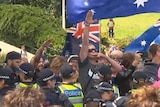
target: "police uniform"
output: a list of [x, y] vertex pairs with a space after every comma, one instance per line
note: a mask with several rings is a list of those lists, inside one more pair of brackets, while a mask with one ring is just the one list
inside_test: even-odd
[[80, 83], [69, 84], [65, 84], [63, 83], [57, 87], [60, 89], [61, 93], [62, 93], [66, 94], [69, 98], [69, 99], [74, 106], [75, 107], [83, 107], [83, 101], [84, 95], [83, 97], [82, 89]]
[[[49, 107], [55, 105], [61, 105], [63, 106], [65, 101], [66, 102], [68, 101], [68, 97], [67, 99], [63, 97], [62, 99], [59, 98], [60, 94], [55, 88], [48, 84], [48, 81], [52, 82], [51, 81], [54, 83], [53, 81], [55, 81], [55, 75], [50, 69], [46, 68], [44, 69], [43, 69], [38, 73], [37, 78], [37, 82], [40, 87], [44, 93], [46, 97], [45, 98], [43, 102], [43, 107]], [[72, 107], [71, 105], [70, 107]]]
[[84, 98], [81, 85], [79, 84], [81, 83], [69, 83], [67, 82], [66, 84], [65, 79], [72, 80], [72, 78], [74, 74], [74, 72], [72, 66], [68, 64], [64, 64], [64, 66], [63, 64], [61, 68], [60, 71], [61, 69], [62, 81], [64, 78], [64, 80], [61, 85], [58, 86], [58, 87], [61, 92], [62, 93], [63, 93], [68, 96], [70, 101], [74, 106], [75, 107], [83, 107], [83, 98]]
[[31, 87], [37, 89], [38, 88], [38, 84], [34, 82], [34, 69], [33, 65], [32, 65], [29, 63], [24, 63], [20, 65], [19, 70], [19, 71], [25, 75], [27, 77], [25, 78], [29, 78], [29, 83], [27, 79], [27, 81], [27, 83], [25, 80], [21, 80], [20, 78], [20, 81], [16, 87], [16, 88], [25, 87]]
[[38, 84], [36, 83], [34, 83], [30, 82], [32, 83], [28, 82], [24, 83], [25, 82], [20, 82], [17, 87], [17, 88], [24, 87], [31, 87], [37, 89], [38, 88]]

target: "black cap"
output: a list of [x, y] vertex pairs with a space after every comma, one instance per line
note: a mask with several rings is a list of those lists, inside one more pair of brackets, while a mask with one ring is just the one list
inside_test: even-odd
[[38, 75], [37, 79], [40, 81], [45, 82], [47, 81], [55, 78], [55, 74], [48, 68], [44, 68], [46, 69], [42, 69], [38, 74]]
[[102, 92], [110, 91], [114, 91], [112, 87], [112, 85], [107, 82], [102, 82], [98, 85], [97, 90], [97, 91]]
[[21, 59], [21, 57], [20, 53], [14, 51], [10, 51], [12, 52], [9, 52], [6, 56], [5, 62], [7, 63], [8, 60]]
[[19, 66], [19, 70], [25, 74], [26, 74], [26, 75], [34, 72], [34, 68], [32, 64], [28, 63], [23, 63]]
[[64, 64], [63, 66], [62, 64], [61, 70], [60, 68], [62, 77], [67, 79], [68, 78], [72, 77], [74, 73], [73, 67], [72, 66], [68, 64]]
[[4, 80], [6, 84], [11, 85], [13, 85], [16, 81], [17, 83], [17, 77], [16, 76], [11, 69], [7, 68], [4, 68], [0, 69], [0, 79], [3, 79]]
[[98, 75], [102, 77], [105, 77], [107, 75], [111, 75], [111, 71], [112, 72], [110, 67], [106, 65], [102, 65], [99, 69]]
[[142, 79], [146, 80], [147, 78], [144, 72], [142, 71], [137, 71], [135, 72], [134, 72], [132, 76], [133, 80], [138, 81], [141, 79]]

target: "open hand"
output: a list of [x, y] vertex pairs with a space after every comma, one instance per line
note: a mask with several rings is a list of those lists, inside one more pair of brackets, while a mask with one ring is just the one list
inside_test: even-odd
[[86, 16], [85, 23], [90, 24], [94, 23], [98, 20], [97, 19], [93, 19], [93, 11], [89, 10], [89, 11]]

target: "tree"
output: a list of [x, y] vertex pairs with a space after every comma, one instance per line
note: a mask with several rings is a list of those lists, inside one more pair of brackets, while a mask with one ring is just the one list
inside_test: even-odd
[[57, 18], [51, 16], [46, 14], [46, 12], [42, 9], [38, 7], [25, 6], [21, 5], [0, 5], [0, 39], [10, 43], [14, 45], [19, 46], [22, 44], [24, 44], [31, 47], [37, 47], [48, 38], [53, 38], [54, 42], [54, 49], [58, 50], [62, 49], [63, 43], [64, 43], [65, 33], [61, 26], [61, 19]]

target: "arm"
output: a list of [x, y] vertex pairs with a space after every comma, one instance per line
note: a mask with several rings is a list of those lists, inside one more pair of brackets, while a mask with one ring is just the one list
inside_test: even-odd
[[34, 65], [35, 68], [39, 62], [40, 58], [42, 57], [42, 53], [45, 47], [47, 47], [52, 43], [52, 39], [48, 39], [48, 40], [44, 42], [36, 52], [34, 57], [33, 58], [30, 63], [33, 65]]
[[79, 55], [81, 63], [82, 62], [86, 59], [88, 54], [89, 40], [89, 25], [97, 21], [95, 20], [93, 20], [93, 12], [91, 11], [90, 10], [87, 14], [85, 21], [85, 25], [84, 32], [82, 39], [82, 46], [80, 50], [80, 54]]
[[120, 65], [115, 61], [108, 56], [105, 55], [101, 53], [98, 53], [98, 57], [101, 58], [103, 58], [107, 60], [111, 65], [111, 70], [114, 71], [121, 71], [122, 69]]

